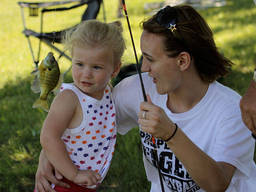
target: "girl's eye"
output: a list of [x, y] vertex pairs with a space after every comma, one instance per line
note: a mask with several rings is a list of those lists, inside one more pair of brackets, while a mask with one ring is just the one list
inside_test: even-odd
[[84, 65], [81, 63], [75, 63], [76, 65], [80, 67]]
[[93, 68], [97, 70], [102, 69], [102, 67], [98, 66], [94, 66]]

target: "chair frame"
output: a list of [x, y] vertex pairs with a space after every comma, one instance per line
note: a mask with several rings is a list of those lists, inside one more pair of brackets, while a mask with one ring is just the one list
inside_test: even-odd
[[[64, 57], [70, 61], [71, 61], [71, 57], [66, 54], [64, 49], [64, 51], [63, 51], [54, 45], [54, 43], [61, 43], [61, 41], [56, 38], [55, 40], [55, 35], [59, 35], [63, 32], [72, 28], [76, 26], [76, 25], [67, 29], [62, 30], [57, 32], [55, 31], [48, 33], [44, 33], [43, 30], [44, 19], [43, 18], [45, 13], [56, 11], [64, 11], [76, 8], [83, 6], [88, 5], [84, 13], [84, 15], [88, 8], [90, 3], [92, 4], [92, 3], [96, 2], [99, 7], [98, 8], [96, 15], [92, 16], [93, 17], [88, 19], [96, 19], [97, 16], [101, 5], [103, 6], [103, 13], [104, 21], [106, 21], [105, 10], [103, 0], [62, 0], [64, 1], [44, 2], [17, 2], [20, 7], [23, 26], [23, 30], [22, 32], [25, 36], [28, 42], [30, 52], [32, 56], [32, 58], [36, 68], [38, 68], [38, 64], [40, 60], [41, 45], [42, 41], [44, 43], [54, 50], [59, 53], [58, 61], [62, 56]], [[29, 16], [38, 16], [39, 9], [41, 9], [40, 14], [40, 31], [39, 33], [27, 28], [24, 11], [24, 7], [29, 9]], [[39, 39], [37, 56], [36, 58], [33, 50], [31, 41], [30, 36], [31, 36], [35, 37]], [[74, 4], [68, 7], [63, 7], [63, 5], [67, 5], [65, 4]], [[82, 21], [87, 20], [85, 19], [83, 14]], [[61, 6], [61, 7], [56, 8], [56, 6]], [[50, 8], [54, 6], [55, 6], [55, 8]]]

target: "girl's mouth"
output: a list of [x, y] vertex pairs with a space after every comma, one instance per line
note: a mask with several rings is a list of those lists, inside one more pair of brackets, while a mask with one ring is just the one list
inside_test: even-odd
[[94, 84], [87, 82], [83, 81], [81, 82], [83, 86], [85, 86], [89, 87], [93, 85]]

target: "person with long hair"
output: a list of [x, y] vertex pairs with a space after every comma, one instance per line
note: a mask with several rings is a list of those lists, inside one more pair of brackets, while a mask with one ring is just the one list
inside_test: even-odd
[[[232, 62], [221, 54], [216, 47], [211, 29], [199, 13], [189, 5], [171, 6], [167, 6], [142, 23], [143, 30], [140, 41], [143, 58], [141, 69], [143, 73], [142, 77], [148, 100], [143, 102], [144, 96], [141, 90], [139, 75], [133, 75], [121, 81], [113, 90], [113, 98], [115, 102], [117, 118], [117, 129], [119, 133], [125, 134], [133, 128], [138, 126], [142, 144], [144, 165], [147, 177], [151, 184], [151, 192], [159, 192], [162, 188], [166, 192], [200, 192], [204, 191], [251, 192], [255, 191], [256, 181], [256, 167], [253, 160], [254, 150], [254, 141], [249, 131], [243, 123], [239, 106], [241, 96], [233, 90], [215, 81], [226, 74], [231, 70]], [[52, 175], [49, 170], [41, 168], [49, 162], [45, 160], [39, 163], [39, 173], [45, 176], [43, 181], [48, 180], [52, 182], [56, 182], [50, 179]]]
[[[157, 192], [161, 191], [160, 181], [162, 180], [165, 191], [180, 191], [184, 192], [193, 191], [254, 191], [256, 184], [256, 167], [253, 160], [254, 150], [254, 142], [248, 130], [243, 124], [239, 106], [240, 96], [234, 91], [216, 81], [220, 77], [224, 76], [231, 68], [232, 62], [221, 54], [216, 47], [211, 29], [197, 11], [190, 6], [183, 5], [173, 7], [167, 6], [142, 24], [143, 30], [140, 43], [143, 59], [141, 70], [146, 73], [142, 74], [148, 102], [144, 102], [138, 76], [133, 76], [123, 80], [115, 88], [113, 93], [117, 111], [117, 119], [118, 131], [123, 134], [127, 132], [133, 127], [140, 126], [140, 135], [143, 146], [144, 164], [148, 180], [151, 182], [151, 192]], [[161, 174], [159, 178], [158, 169]]]

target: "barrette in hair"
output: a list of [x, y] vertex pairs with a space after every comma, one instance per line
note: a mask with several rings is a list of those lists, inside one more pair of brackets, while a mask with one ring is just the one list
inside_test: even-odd
[[158, 12], [156, 16], [156, 19], [157, 23], [163, 27], [164, 27], [171, 30], [173, 33], [176, 29], [177, 31], [176, 24], [177, 12], [175, 8], [170, 6], [167, 6], [163, 8], [159, 11]]
[[173, 33], [176, 29], [177, 30], [175, 22], [174, 24], [170, 23], [168, 29], [170, 29]]

